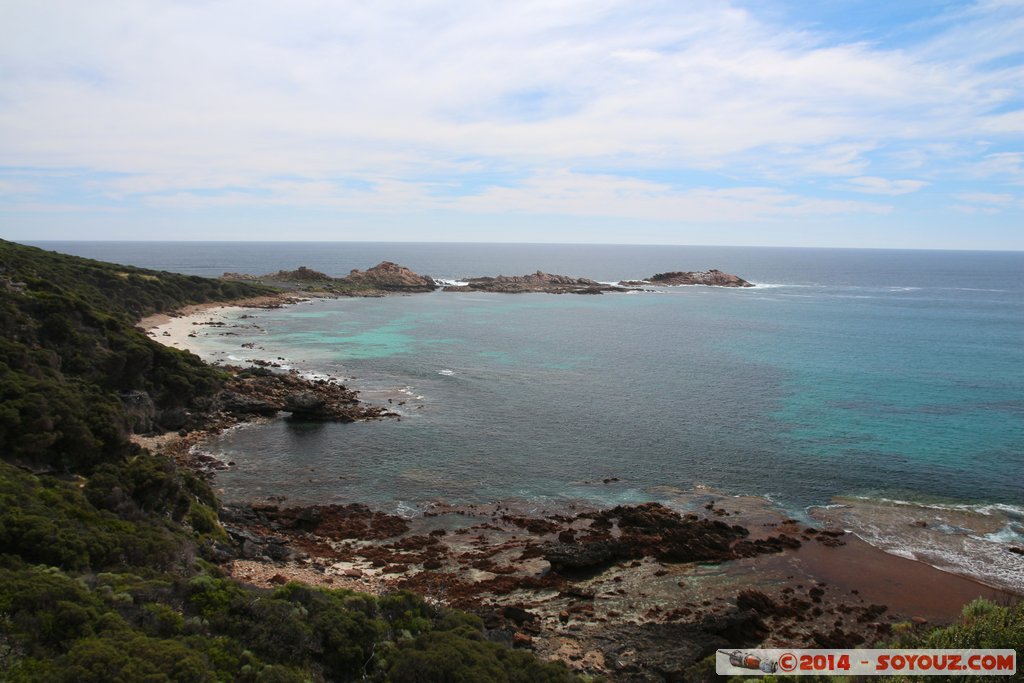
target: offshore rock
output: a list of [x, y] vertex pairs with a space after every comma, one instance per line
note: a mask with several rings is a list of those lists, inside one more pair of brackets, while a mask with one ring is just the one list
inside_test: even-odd
[[364, 271], [353, 269], [346, 277], [336, 278], [322, 272], [303, 266], [293, 270], [283, 270], [258, 276], [236, 273], [223, 273], [222, 279], [259, 283], [289, 290], [299, 290], [345, 296], [382, 296], [386, 293], [416, 293], [433, 291], [439, 287], [432, 278], [418, 274], [407, 268], [389, 261], [385, 261]]
[[426, 292], [433, 291], [439, 287], [432, 278], [418, 274], [407, 268], [389, 261], [385, 261], [365, 271], [354, 269], [343, 279], [349, 283], [370, 286], [385, 291], [416, 292]]
[[444, 291], [483, 291], [505, 293], [525, 293], [532, 292], [561, 294], [565, 293], [588, 294], [598, 294], [608, 291], [625, 291], [621, 287], [603, 284], [591, 279], [552, 274], [537, 271], [536, 273], [519, 276], [476, 277], [467, 279], [465, 285], [444, 287]]
[[700, 285], [722, 287], [753, 287], [753, 284], [735, 275], [729, 274], [716, 269], [711, 269], [706, 271], [688, 272], [678, 271], [655, 274], [646, 281], [622, 281], [618, 285], [633, 287], [649, 284], [660, 285]]
[[284, 409], [292, 413], [292, 417], [296, 419], [315, 420], [330, 420], [334, 414], [326, 399], [310, 391], [304, 391], [288, 395], [285, 399]]

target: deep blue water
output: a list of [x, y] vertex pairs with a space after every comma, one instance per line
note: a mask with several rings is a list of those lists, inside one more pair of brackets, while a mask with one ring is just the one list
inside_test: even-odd
[[[651, 499], [661, 485], [687, 489], [699, 483], [731, 493], [766, 494], [789, 508], [828, 502], [840, 494], [932, 501], [1023, 504], [1024, 495], [1024, 253], [692, 247], [361, 243], [46, 243], [39, 246], [110, 261], [210, 276], [229, 271], [260, 273], [303, 265], [337, 275], [387, 259], [443, 278], [544, 271], [609, 280], [643, 277], [665, 270], [720, 268], [762, 285], [750, 291], [687, 287], [648, 294], [590, 296], [450, 294], [328, 301], [259, 313], [242, 337], [212, 335], [199, 340], [211, 355], [282, 358], [297, 369], [347, 376], [371, 398], [405, 400], [402, 422], [301, 427], [282, 421], [229, 433], [218, 446], [238, 466], [219, 478], [230, 496], [287, 494], [291, 499], [401, 501], [589, 498], [603, 501]], [[254, 339], [263, 350], [245, 351], [240, 344]], [[584, 483], [608, 477], [621, 479], [613, 485]]]

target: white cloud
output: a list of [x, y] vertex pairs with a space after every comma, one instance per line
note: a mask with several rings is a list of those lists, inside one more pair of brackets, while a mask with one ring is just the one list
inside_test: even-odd
[[146, 204], [159, 208], [189, 209], [296, 206], [339, 209], [358, 213], [403, 214], [436, 209], [473, 214], [562, 215], [588, 217], [610, 217], [692, 224], [731, 223], [852, 213], [884, 214], [892, 210], [889, 205], [845, 200], [826, 200], [789, 193], [771, 187], [697, 188], [681, 190], [665, 184], [618, 176], [573, 173], [568, 170], [539, 173], [514, 185], [490, 186], [472, 195], [438, 192], [446, 188], [433, 183], [415, 183], [392, 179], [378, 179], [359, 188], [341, 188], [336, 184], [310, 180], [277, 181], [258, 187], [255, 192], [232, 190], [214, 193], [187, 191], [170, 192], [147, 198]]
[[970, 166], [969, 171], [973, 177], [987, 179], [998, 177], [1003, 177], [1019, 184], [1024, 182], [1024, 153], [1018, 152], [1002, 152], [987, 155]]
[[995, 207], [985, 206], [956, 204], [949, 207], [954, 211], [964, 214], [971, 215], [994, 215], [1000, 213], [1000, 209]]
[[879, 177], [861, 176], [849, 179], [841, 188], [864, 193], [887, 195], [893, 196], [913, 193], [928, 185], [926, 181], [908, 179], [892, 180]]
[[1017, 209], [1024, 209], [1024, 196], [1007, 193], [974, 192], [956, 194], [956, 199], [963, 203], [954, 205], [953, 209], [961, 213], [994, 215], [1008, 210]]
[[[728, 220], [883, 210], [879, 205], [799, 197], [791, 183], [848, 177], [845, 189], [892, 196], [913, 192], [950, 167], [940, 149], [967, 150], [977, 134], [999, 141], [1020, 140], [1021, 114], [1012, 107], [1024, 98], [1020, 69], [989, 65], [1019, 50], [1020, 4], [982, 4], [963, 12], [932, 41], [896, 50], [865, 43], [831, 44], [815, 33], [783, 29], [720, 0], [671, 3], [612, 0], [526, 0], [516, 3], [442, 1], [339, 3], [324, 0], [203, 2], [39, 0], [5, 7], [0, 38], [0, 156], [8, 166], [95, 172], [86, 187], [115, 203], [140, 199], [148, 206], [179, 207], [287, 205], [376, 210], [517, 210], [592, 215], [597, 207], [612, 213]], [[1023, 177], [1020, 155], [997, 147], [958, 158], [962, 175]], [[680, 173], [680, 180], [657, 185], [627, 178], [653, 169]], [[435, 190], [450, 177], [473, 179], [465, 197]], [[684, 175], [713, 172], [744, 189], [720, 189]], [[920, 180], [884, 178], [908, 173], [877, 167], [899, 156]], [[494, 172], [529, 178], [515, 188], [488, 178]], [[365, 179], [370, 187], [352, 190], [352, 179]], [[567, 169], [593, 172], [562, 175], [550, 169]]]
[[493, 187], [476, 196], [458, 199], [457, 205], [459, 209], [498, 213], [515, 212], [585, 216], [604, 216], [689, 223], [746, 222], [790, 217], [817, 216], [846, 213], [888, 213], [892, 207], [873, 203], [809, 198], [787, 193], [772, 187], [740, 187], [725, 189], [700, 188], [680, 190], [664, 184], [610, 176], [576, 174], [569, 172], [553, 172], [535, 176], [515, 187]]
[[963, 193], [956, 195], [957, 199], [968, 202], [985, 204], [1004, 205], [1009, 205], [1019, 201], [1014, 195], [1006, 193], [996, 193], [975, 192], [971, 193]]
[[42, 191], [42, 187], [39, 183], [17, 178], [12, 178], [8, 179], [0, 178], [0, 200], [4, 197], [31, 195], [37, 194]]

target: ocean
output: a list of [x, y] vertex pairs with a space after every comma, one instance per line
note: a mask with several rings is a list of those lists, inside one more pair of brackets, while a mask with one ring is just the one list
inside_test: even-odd
[[232, 430], [210, 446], [216, 456], [236, 464], [216, 477], [228, 501], [283, 496], [291, 503], [361, 502], [411, 514], [437, 502], [475, 503], [509, 500], [549, 508], [576, 502], [604, 505], [671, 498], [696, 488], [732, 495], [761, 495], [798, 517], [840, 524], [881, 548], [1024, 591], [1024, 559], [1005, 549], [1024, 542], [1024, 253], [659, 246], [358, 243], [227, 243], [47, 242], [36, 246], [108, 261], [207, 276], [229, 271], [257, 274], [303, 265], [337, 276], [387, 259], [442, 279], [544, 271], [612, 282], [667, 271], [718, 268], [758, 284], [752, 289], [677, 287], [648, 292], [594, 296], [531, 294], [443, 293], [364, 299], [319, 300], [284, 309], [232, 312], [228, 328], [203, 327], [196, 341], [204, 357], [221, 363], [266, 358], [308, 374], [340, 377], [371, 401], [391, 404], [402, 419], [359, 424], [295, 424], [283, 419]]

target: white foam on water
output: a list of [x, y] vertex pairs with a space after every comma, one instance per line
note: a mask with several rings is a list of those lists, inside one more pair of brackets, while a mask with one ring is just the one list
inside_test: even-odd
[[888, 553], [905, 559], [914, 560], [919, 559], [911, 551], [899, 548], [886, 549]]
[[400, 500], [396, 503], [395, 513], [399, 516], [408, 519], [419, 516], [420, 512], [416, 506]]
[[738, 288], [741, 289], [761, 289], [784, 288], [810, 288], [818, 285], [797, 284], [781, 283], [750, 283], [754, 286], [751, 288]]
[[985, 515], [1002, 514], [1013, 517], [1024, 519], [1024, 507], [1003, 503], [966, 504], [956, 503], [928, 503], [889, 498], [873, 498], [865, 496], [850, 496], [851, 499], [869, 502], [874, 502], [916, 508], [969, 512]]
[[1002, 293], [1010, 291], [1003, 289], [981, 288], [959, 287], [954, 287], [952, 288], [938, 288], [941, 289], [947, 289], [955, 291], [965, 291], [988, 292], [995, 292]]
[[1024, 557], [1009, 551], [1009, 546], [1024, 544], [1024, 525], [1019, 507], [1005, 504], [965, 504], [919, 503], [909, 501], [861, 497], [847, 497], [838, 504], [808, 508], [814, 518], [843, 528], [870, 544], [891, 554], [921, 561], [941, 570], [966, 576], [989, 585], [1024, 593]]
[[984, 540], [1005, 545], [1012, 545], [1024, 543], [1024, 526], [1010, 522], [1000, 529], [989, 533], [982, 537]]
[[848, 508], [848, 505], [835, 503], [836, 504], [832, 504], [818, 505], [809, 506], [805, 509], [810, 513], [814, 510], [828, 510]]

